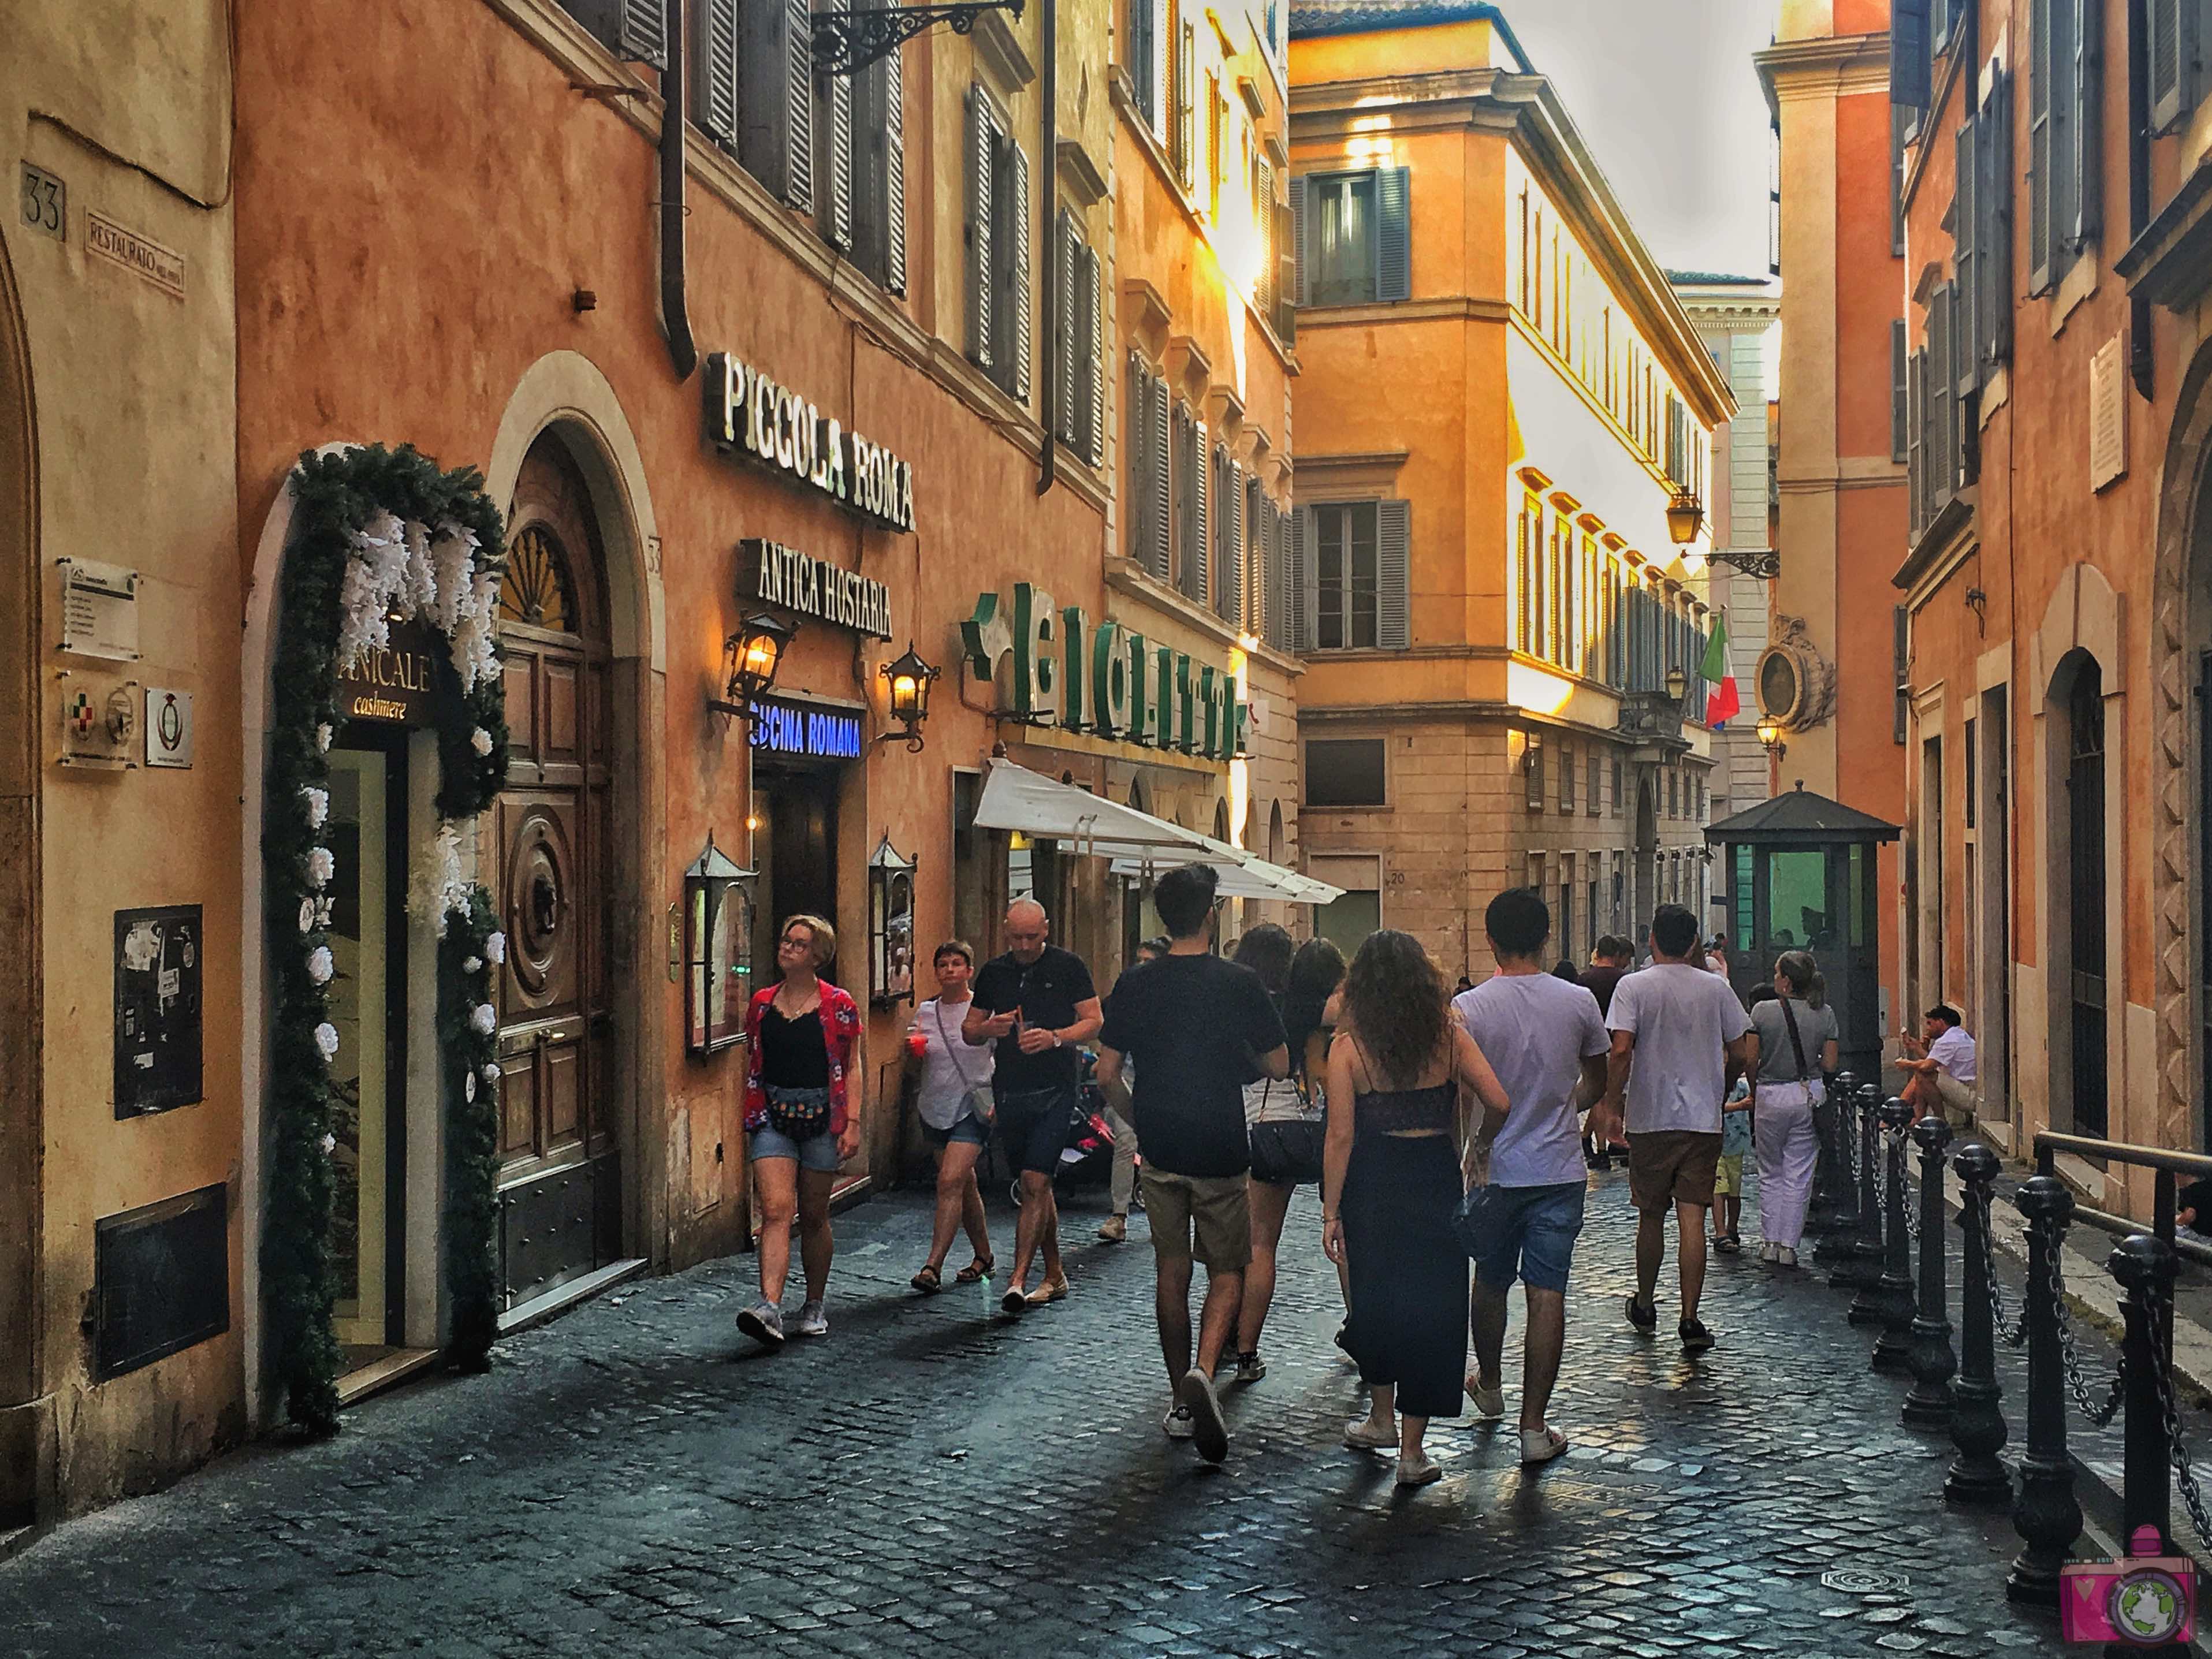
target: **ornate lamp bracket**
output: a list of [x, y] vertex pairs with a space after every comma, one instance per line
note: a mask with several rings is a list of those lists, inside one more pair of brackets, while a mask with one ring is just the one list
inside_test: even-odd
[[1758, 580], [1774, 580], [1779, 574], [1779, 551], [1771, 549], [1745, 549], [1717, 547], [1711, 550], [1709, 556], [1711, 562], [1729, 565], [1744, 574]]
[[827, 74], [850, 77], [888, 56], [905, 42], [941, 22], [947, 23], [956, 34], [969, 34], [981, 13], [1005, 10], [1018, 21], [1026, 0], [953, 0], [948, 3], [917, 3], [867, 9], [850, 3], [814, 12], [812, 48], [817, 67]]

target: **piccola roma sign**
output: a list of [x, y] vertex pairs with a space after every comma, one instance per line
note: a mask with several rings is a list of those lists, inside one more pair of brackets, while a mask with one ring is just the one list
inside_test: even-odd
[[727, 354], [714, 354], [707, 362], [704, 379], [708, 434], [720, 451], [741, 453], [827, 495], [878, 526], [909, 532], [914, 527], [912, 465], [855, 431], [847, 432], [835, 416], [826, 416], [799, 393]]
[[971, 618], [961, 624], [964, 657], [976, 679], [994, 681], [1000, 664], [1011, 659], [1012, 712], [1028, 721], [1225, 761], [1243, 752], [1249, 714], [1237, 679], [1224, 668], [1193, 661], [1188, 653], [1146, 639], [1110, 619], [1095, 623], [1081, 606], [1058, 607], [1050, 594], [1030, 584], [1016, 584], [1010, 601], [992, 592], [979, 596]]

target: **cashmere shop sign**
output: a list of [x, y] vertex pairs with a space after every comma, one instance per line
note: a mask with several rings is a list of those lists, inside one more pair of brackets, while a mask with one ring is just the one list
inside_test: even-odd
[[1010, 661], [1012, 713], [1025, 720], [1224, 762], [1243, 752], [1249, 712], [1237, 679], [1226, 668], [1193, 661], [1188, 654], [1133, 633], [1111, 618], [1095, 623], [1081, 606], [1057, 607], [1051, 595], [1030, 583], [1016, 584], [1010, 602], [994, 592], [980, 594], [970, 618], [960, 625], [968, 671], [980, 681], [994, 682], [1001, 664]]
[[724, 453], [736, 451], [793, 477], [881, 527], [908, 532], [914, 529], [912, 465], [821, 411], [811, 402], [728, 354], [714, 354], [705, 365], [706, 418], [709, 438]]

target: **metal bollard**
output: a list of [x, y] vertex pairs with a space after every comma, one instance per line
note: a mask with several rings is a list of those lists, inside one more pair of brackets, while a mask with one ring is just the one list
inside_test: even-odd
[[2012, 1521], [2024, 1545], [2008, 1572], [2005, 1593], [2010, 1601], [2056, 1607], [2061, 1586], [2060, 1571], [2082, 1528], [2082, 1515], [2074, 1492], [2074, 1475], [2067, 1449], [2066, 1415], [2068, 1406], [2059, 1325], [2059, 1255], [2074, 1206], [2073, 1196], [2056, 1175], [2038, 1175], [2022, 1184], [2014, 1201], [2027, 1221], [2029, 1236], [2029, 1267], [2023, 1316], [2027, 1325], [2027, 1440]]
[[2170, 1449], [2160, 1376], [2171, 1374], [2170, 1346], [2177, 1255], [2170, 1243], [2154, 1235], [2136, 1233], [2118, 1243], [2107, 1258], [2106, 1267], [2124, 1291], [2124, 1331], [2122, 1360], [2126, 1376], [2122, 1534], [2131, 1539], [2142, 1526], [2156, 1528], [2166, 1554], [2173, 1553], [2170, 1531]]
[[1844, 1223], [1848, 1165], [1841, 1138], [1847, 1127], [1847, 1113], [1838, 1103], [1849, 1099], [1856, 1085], [1854, 1074], [1842, 1071], [1814, 1112], [1819, 1133], [1814, 1196], [1808, 1218], [1808, 1231], [1822, 1243], [1816, 1246], [1814, 1255], [1819, 1265], [1828, 1266], [1825, 1240], [1839, 1231]]
[[2010, 1478], [1999, 1455], [2008, 1437], [1995, 1367], [1995, 1329], [1990, 1293], [1993, 1242], [1987, 1232], [1986, 1210], [2001, 1163], [1994, 1151], [1978, 1142], [1963, 1146], [1951, 1162], [1967, 1190], [1960, 1220], [1963, 1238], [1961, 1357], [1951, 1420], [1951, 1436], [1957, 1451], [1944, 1483], [1946, 1499], [1966, 1506], [1992, 1507], [2010, 1502]]
[[1828, 1150], [1832, 1159], [1832, 1198], [1828, 1223], [1814, 1249], [1815, 1265], [1829, 1273], [1831, 1285], [1840, 1289], [1854, 1286], [1855, 1248], [1859, 1224], [1857, 1183], [1852, 1174], [1850, 1150], [1858, 1135], [1856, 1089], [1845, 1090], [1839, 1077], [1838, 1090], [1830, 1101], [1832, 1131]]
[[1886, 1249], [1881, 1207], [1877, 1184], [1877, 1168], [1882, 1152], [1880, 1138], [1881, 1097], [1877, 1085], [1868, 1084], [1860, 1087], [1857, 1107], [1861, 1152], [1857, 1202], [1859, 1230], [1848, 1251], [1849, 1258], [1842, 1282], [1858, 1290], [1847, 1315], [1852, 1324], [1881, 1323], [1883, 1305], [1877, 1291]]
[[1911, 1122], [1911, 1109], [1902, 1099], [1893, 1097], [1880, 1109], [1880, 1123], [1889, 1132], [1881, 1152], [1887, 1159], [1886, 1240], [1882, 1265], [1874, 1291], [1882, 1328], [1871, 1357], [1872, 1368], [1890, 1372], [1910, 1370], [1915, 1304], [1911, 1270], [1905, 1133]]
[[1943, 1157], [1953, 1134], [1941, 1114], [1930, 1114], [1911, 1127], [1911, 1137], [1921, 1151], [1918, 1199], [1920, 1220], [1917, 1309], [1911, 1327], [1910, 1364], [1916, 1380], [1902, 1407], [1902, 1421], [1915, 1427], [1947, 1428], [1955, 1404], [1950, 1380], [1957, 1370], [1947, 1310], [1944, 1246], [1945, 1196]]

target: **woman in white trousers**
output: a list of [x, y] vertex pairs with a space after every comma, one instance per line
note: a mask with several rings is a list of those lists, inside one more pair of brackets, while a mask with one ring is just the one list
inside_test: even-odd
[[1838, 1065], [1838, 1030], [1835, 1010], [1826, 1003], [1824, 980], [1811, 953], [1791, 950], [1778, 957], [1774, 979], [1776, 994], [1750, 1010], [1759, 1048], [1753, 1077], [1754, 1146], [1759, 1172], [1762, 1261], [1796, 1267], [1818, 1157], [1814, 1109], [1825, 1097], [1824, 1077]]

